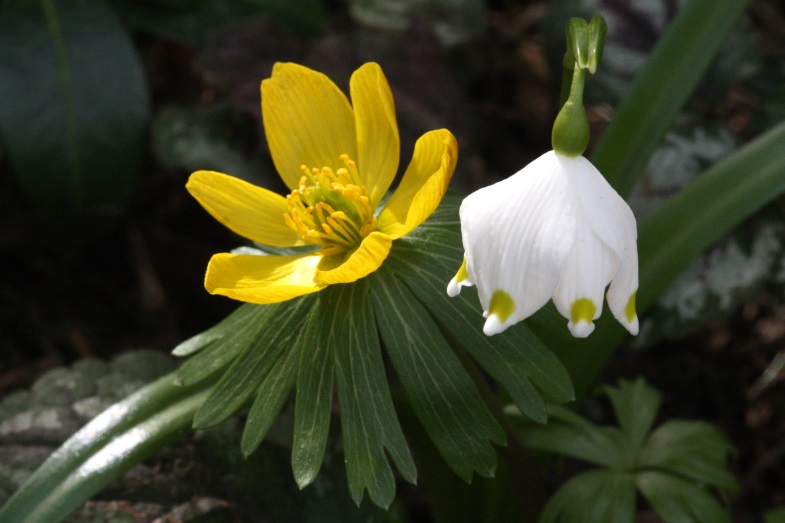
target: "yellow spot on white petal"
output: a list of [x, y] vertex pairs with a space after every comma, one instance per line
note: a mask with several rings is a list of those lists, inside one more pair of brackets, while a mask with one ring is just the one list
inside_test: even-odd
[[593, 319], [597, 308], [593, 301], [587, 298], [580, 298], [572, 303], [570, 310], [570, 320], [568, 326], [572, 335], [579, 338], [586, 338], [594, 329]]
[[624, 309], [624, 314], [628, 322], [631, 323], [635, 320], [636, 316], [636, 308], [635, 303], [637, 291], [634, 291], [631, 295]]
[[489, 315], [496, 315], [503, 324], [514, 311], [516, 307], [515, 303], [511, 296], [506, 292], [499, 289], [494, 292], [491, 298], [489, 306]]
[[466, 268], [467, 263], [465, 257], [461, 266], [456, 274], [449, 283], [447, 289], [447, 293], [449, 297], [454, 297], [458, 295], [462, 286], [465, 285], [470, 285], [468, 272]]
[[508, 327], [505, 323], [515, 310], [517, 305], [509, 294], [502, 290], [496, 290], [492, 295], [487, 313], [487, 319], [483, 329], [484, 333], [489, 336], [500, 333]]

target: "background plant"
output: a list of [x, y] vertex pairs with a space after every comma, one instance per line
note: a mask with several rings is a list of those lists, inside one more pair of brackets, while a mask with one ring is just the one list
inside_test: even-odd
[[[678, 270], [742, 219], [776, 196], [781, 190], [781, 168], [779, 156], [776, 152], [781, 145], [782, 129], [775, 127], [768, 133], [740, 148], [738, 153], [713, 167], [710, 171], [701, 176], [697, 183], [651, 217], [642, 227], [640, 235], [640, 245], [642, 264], [642, 288], [649, 288], [649, 294], [641, 296], [642, 305], [651, 304], [667, 283], [674, 278]], [[620, 163], [617, 167], [611, 163], [601, 168], [610, 179], [616, 179], [620, 186], [632, 187], [634, 178], [640, 175], [650, 154], [700, 78], [704, 75], [712, 59], [719, 53], [721, 60], [727, 52], [721, 52], [720, 46], [726, 35], [733, 28], [746, 5], [738, 2], [715, 2], [710, 5], [699, 2], [691, 2], [681, 11], [681, 16], [686, 17], [691, 14], [692, 18], [680, 18], [682, 29], [670, 31], [671, 39], [666, 38], [660, 49], [651, 59], [651, 64], [657, 64], [665, 70], [675, 62], [683, 66], [678, 75], [647, 73], [641, 76], [647, 79], [644, 85], [651, 86], [655, 81], [661, 84], [647, 94], [656, 96], [637, 106], [630, 102], [619, 108], [614, 120], [618, 130], [609, 129], [597, 146], [594, 160], [599, 166], [606, 160], [602, 159], [603, 154]], [[230, 92], [231, 103], [223, 106], [216, 104], [205, 110], [200, 109], [192, 111], [179, 107], [179, 117], [166, 123], [162, 118], [155, 118], [155, 132], [156, 146], [160, 151], [164, 138], [181, 147], [178, 158], [176, 146], [168, 150], [175, 153], [172, 164], [182, 163], [193, 168], [206, 166], [188, 164], [187, 148], [182, 146], [184, 140], [202, 144], [206, 143], [216, 151], [215, 161], [229, 163], [245, 159], [258, 153], [230, 133], [219, 131], [233, 128], [254, 126], [235, 109], [248, 103], [250, 107], [257, 105], [259, 74], [255, 68], [249, 68], [254, 70], [249, 81], [255, 85], [248, 96], [253, 102], [246, 102], [240, 89]], [[618, 333], [613, 331], [611, 326], [598, 327], [598, 331], [592, 336], [593, 346], [571, 347], [552, 333], [549, 328], [555, 317], [546, 311], [529, 324], [544, 339], [551, 341], [571, 373], [577, 389], [583, 391], [596, 381], [599, 369], [618, 343], [600, 343], [612, 339], [621, 340]], [[516, 483], [499, 481], [491, 484], [476, 480], [475, 487], [468, 490], [459, 484], [453, 486], [448, 479], [450, 474], [441, 472], [439, 463], [421, 464], [420, 469], [424, 483], [432, 485], [429, 490], [435, 514], [446, 514], [455, 509], [440, 503], [439, 486], [433, 486], [441, 481], [441, 487], [454, 498], [456, 493], [460, 493], [462, 508], [484, 506], [492, 514], [498, 514], [499, 508], [495, 508], [491, 501], [503, 497], [500, 493]], [[145, 2], [145, 9], [149, 9], [148, 16], [134, 15], [117, 5], [108, 8], [104, 3], [104, 12], [111, 12], [135, 31], [143, 30], [143, 34], [168, 34], [170, 38], [187, 39], [178, 37], [171, 27], [198, 27], [180, 23], [190, 19], [199, 19], [199, 13], [205, 13], [213, 3], [209, 2], [200, 3], [197, 9], [192, 7], [186, 8], [169, 3]], [[211, 65], [208, 52], [201, 61], [202, 70], [212, 72], [211, 85], [219, 89], [228, 85], [240, 85], [240, 81], [232, 81], [230, 73], [215, 65], [217, 51], [213, 52]], [[21, 154], [15, 151], [6, 135], [11, 135], [15, 128], [8, 131], [3, 128], [6, 167], [13, 167], [15, 176], [20, 177], [17, 157]], [[645, 125], [640, 128], [646, 131], [638, 134], [638, 128], [633, 126], [624, 128], [624, 114], [631, 114], [638, 118], [647, 114], [653, 115], [650, 120], [655, 127]], [[625, 137], [632, 137], [644, 143], [631, 147], [629, 151], [623, 154], [613, 144], [614, 132]], [[314, 26], [300, 25], [285, 12], [277, 10], [270, 4], [272, 11], [282, 20], [298, 31], [311, 31]], [[508, 464], [515, 462], [506, 455], [496, 475], [501, 478], [520, 473], [520, 469]], [[180, 427], [187, 426], [188, 409], [195, 409], [199, 400], [178, 404], [186, 410], [181, 418], [172, 417], [172, 430], [176, 433], [176, 423], [183, 423]], [[129, 423], [142, 423], [149, 427], [156, 409], [143, 413]], [[264, 179], [265, 171], [248, 160], [248, 175]], [[129, 230], [140, 227], [140, 221], [130, 213], [120, 215], [121, 219], [129, 220], [122, 227], [130, 225]], [[96, 486], [106, 482], [119, 472], [120, 468], [111, 470], [107, 469]], [[306, 11], [316, 17], [311, 20], [324, 20], [324, 12], [320, 6]], [[701, 34], [695, 41], [695, 47], [685, 46], [683, 40], [687, 34]], [[139, 456], [158, 447], [164, 441], [153, 438]], [[15, 11], [5, 3], [1, 15], [0, 22], [8, 19]], [[258, 6], [243, 2], [232, 5], [232, 9], [243, 7], [255, 13]], [[209, 26], [220, 19], [214, 9], [212, 15], [201, 19]], [[173, 408], [177, 395], [155, 408]], [[68, 203], [65, 207], [69, 214], [81, 212], [81, 208]], [[456, 92], [447, 87], [439, 92], [447, 99]], [[89, 172], [88, 177], [97, 176], [100, 171], [105, 178], [108, 168]], [[70, 190], [54, 191], [59, 199], [71, 194]], [[198, 269], [191, 279], [199, 281], [199, 271], [204, 264], [194, 262]], [[194, 37], [192, 42], [202, 41], [210, 29], [203, 29], [201, 37]], [[132, 208], [140, 203], [126, 199], [125, 208]], [[513, 167], [499, 169], [499, 175], [505, 175], [512, 171]], [[428, 438], [417, 438], [411, 445], [415, 446], [426, 445], [420, 440]], [[191, 399], [205, 394], [193, 388]], [[494, 167], [503, 166], [503, 161], [496, 155]], [[758, 128], [768, 127], [777, 118], [772, 118]], [[207, 45], [220, 50], [220, 46], [215, 40]], [[295, 46], [289, 46], [287, 53], [298, 52]], [[473, 513], [471, 509], [462, 511], [466, 517]], [[692, 223], [694, 227], [683, 228], [682, 223]], [[641, 111], [641, 105], [650, 108], [651, 112]], [[204, 328], [204, 324], [198, 328], [191, 328], [190, 333]], [[404, 115], [401, 119], [403, 127], [408, 123]], [[76, 498], [70, 498], [69, 503], [80, 503]], [[738, 176], [739, 171], [747, 175], [741, 180]], [[116, 22], [115, 28], [121, 31], [123, 26]], [[398, 104], [405, 107], [408, 102], [404, 96], [404, 101]], [[159, 435], [163, 436], [166, 432], [159, 426]], [[102, 448], [99, 442], [94, 450], [98, 452]], [[0, 36], [11, 34], [7, 31], [0, 31]], [[707, 192], [716, 196], [710, 199], [706, 197]], [[119, 172], [124, 172], [125, 166], [118, 166]], [[130, 194], [127, 184], [123, 194]], [[72, 493], [80, 489], [74, 484]], [[14, 111], [9, 110], [13, 117], [18, 117]], [[182, 127], [182, 121], [188, 122], [187, 127]], [[711, 205], [703, 205], [707, 200], [711, 200]], [[154, 236], [148, 233], [144, 236], [148, 239]], [[619, 152], [618, 156], [610, 154], [611, 151]], [[439, 74], [438, 68], [430, 75]], [[560, 12], [555, 6], [551, 12]], [[560, 41], [564, 36], [559, 35], [556, 41]], [[63, 138], [59, 134], [51, 139]], [[428, 116], [428, 111], [418, 111]], [[740, 142], [745, 141], [746, 137], [741, 136]], [[470, 144], [467, 148], [471, 159]], [[80, 466], [71, 462], [70, 467]], [[274, 59], [290, 59], [285, 56]], [[558, 31], [564, 30], [562, 23]], [[122, 467], [131, 463], [120, 463]], [[3, 118], [4, 123], [11, 120]], [[453, 128], [447, 121], [446, 126]], [[777, 112], [768, 112], [773, 116]], [[125, 179], [121, 175], [117, 180]], [[121, 200], [105, 200], [112, 202]], [[195, 146], [191, 151], [198, 150]]]

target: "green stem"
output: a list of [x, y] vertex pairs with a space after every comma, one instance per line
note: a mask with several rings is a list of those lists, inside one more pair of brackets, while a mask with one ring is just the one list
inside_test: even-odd
[[191, 431], [193, 415], [211, 391], [212, 383], [208, 381], [192, 387], [181, 387], [174, 385], [175, 373], [163, 377], [109, 408], [76, 433], [48, 458], [0, 509], [0, 520], [4, 523], [33, 523], [43, 521], [55, 523], [65, 518], [91, 497], [133, 466]]

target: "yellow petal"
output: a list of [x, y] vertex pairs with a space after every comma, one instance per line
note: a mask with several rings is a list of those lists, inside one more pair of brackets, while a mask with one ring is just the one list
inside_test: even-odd
[[263, 244], [286, 247], [303, 243], [296, 232], [286, 225], [283, 217], [288, 209], [287, 200], [282, 196], [234, 177], [211, 171], [198, 171], [191, 175], [186, 185], [187, 189], [210, 214], [222, 224], [241, 236]]
[[313, 168], [329, 167], [335, 170], [345, 166], [340, 159], [340, 154], [347, 154], [353, 159], [357, 160], [355, 125], [352, 109], [346, 97], [327, 76], [302, 66], [290, 63], [277, 63], [274, 67], [272, 77], [263, 81], [261, 85], [262, 99], [262, 111], [265, 133], [273, 160], [280, 176], [290, 189], [296, 188], [302, 175], [301, 165]]
[[392, 245], [392, 239], [387, 235], [377, 231], [369, 234], [352, 254], [341, 263], [334, 267], [334, 260], [325, 257], [316, 272], [316, 279], [325, 284], [349, 283], [364, 277], [378, 269], [386, 258]]
[[389, 188], [398, 169], [400, 150], [400, 143], [393, 99], [388, 83], [379, 65], [375, 63], [367, 63], [361, 67], [352, 75], [350, 84], [351, 100], [355, 116], [358, 154], [357, 161], [361, 184], [367, 188], [373, 207], [377, 204]]
[[324, 289], [326, 285], [315, 280], [316, 267], [321, 259], [320, 255], [310, 254], [295, 256], [260, 256], [254, 255], [221, 253], [213, 256], [209, 262], [205, 280], [205, 288], [212, 294], [223, 295], [241, 301], [259, 304], [277, 303]]
[[446, 128], [426, 133], [416, 143], [413, 157], [399, 186], [379, 215], [378, 220], [378, 229], [396, 239], [403, 236], [415, 228], [435, 211], [446, 191], [457, 162], [458, 154], [457, 140]]

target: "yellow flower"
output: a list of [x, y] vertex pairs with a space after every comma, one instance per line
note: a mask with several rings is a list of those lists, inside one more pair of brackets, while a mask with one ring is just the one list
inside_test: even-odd
[[357, 281], [379, 268], [389, 253], [393, 241], [412, 231], [439, 206], [457, 162], [457, 141], [447, 129], [428, 132], [417, 140], [411, 161], [397, 189], [377, 214], [377, 207], [393, 181], [398, 168], [400, 145], [393, 100], [387, 80], [378, 64], [368, 62], [353, 73], [350, 83], [352, 104], [327, 76], [297, 64], [279, 63], [274, 66], [272, 77], [261, 82], [262, 110], [265, 133], [275, 167], [291, 193], [285, 197], [224, 174], [208, 171], [194, 172], [185, 187], [211, 215], [234, 232], [258, 243], [278, 247], [316, 245], [320, 249], [292, 256], [221, 253], [213, 256], [208, 265], [204, 286], [210, 293], [224, 295], [240, 301], [261, 304], [280, 302], [320, 290], [329, 285]]

